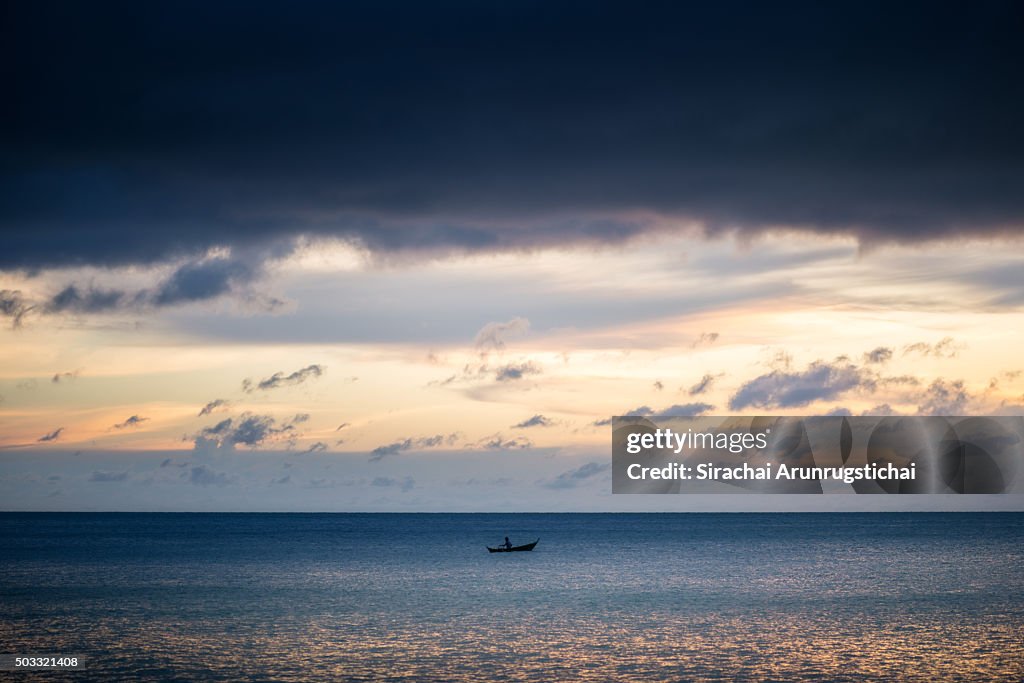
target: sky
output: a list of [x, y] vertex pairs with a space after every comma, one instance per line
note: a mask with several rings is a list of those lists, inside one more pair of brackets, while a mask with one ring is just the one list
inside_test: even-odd
[[617, 414], [732, 415], [1024, 415], [1024, 238], [1024, 105], [1020, 3], [649, 3], [244, 3], [91, 4], [14, 2], [1, 21], [5, 98], [0, 146], [0, 508], [16, 510], [332, 510], [401, 511], [861, 509], [1024, 509], [1020, 496], [611, 496], [610, 417]]

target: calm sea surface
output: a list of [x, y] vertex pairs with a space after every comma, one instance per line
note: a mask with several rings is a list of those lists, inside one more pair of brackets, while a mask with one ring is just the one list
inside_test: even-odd
[[[0, 654], [65, 653], [89, 657], [83, 674], [46, 674], [41, 680], [119, 678], [151, 680], [673, 680], [1024, 680], [1024, 514], [579, 514], [2, 514], [0, 518]], [[519, 544], [541, 538], [533, 553], [488, 554], [506, 534]], [[14, 680], [28, 680], [30, 674], [0, 674]]]

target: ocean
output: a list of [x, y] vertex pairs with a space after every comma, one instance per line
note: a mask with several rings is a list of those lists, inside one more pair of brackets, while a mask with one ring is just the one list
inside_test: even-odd
[[[0, 674], [10, 680], [221, 680], [480, 681], [797, 680], [1024, 681], [1024, 513], [769, 514], [261, 514], [1, 513], [0, 526], [0, 654], [69, 654], [83, 657], [84, 671]], [[499, 544], [507, 534], [515, 544], [541, 539], [534, 552], [489, 554], [484, 546]]]

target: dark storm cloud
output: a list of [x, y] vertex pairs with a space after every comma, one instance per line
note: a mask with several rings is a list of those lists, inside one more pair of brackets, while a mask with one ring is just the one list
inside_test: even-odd
[[243, 380], [243, 391], [250, 392], [257, 390], [268, 390], [301, 384], [311, 378], [318, 378], [327, 370], [323, 365], [312, 364], [286, 375], [282, 372], [276, 372], [271, 377], [263, 379], [254, 385], [249, 379]]
[[757, 377], [743, 384], [730, 400], [729, 407], [734, 410], [742, 410], [746, 408], [797, 407], [804, 406], [816, 401], [833, 399], [850, 390], [862, 387], [874, 387], [875, 378], [842, 357], [831, 363], [820, 361], [810, 364], [805, 371], [792, 372], [777, 370]]
[[[488, 3], [247, 5], [245, 11], [217, 3], [141, 4], [127, 11], [118, 3], [15, 3], [6, 9], [2, 39], [7, 73], [0, 139], [1, 269], [159, 262], [204, 252], [209, 246], [277, 244], [299, 234], [340, 236], [380, 250], [523, 248], [577, 242], [612, 243], [652, 229], [651, 215], [692, 219], [710, 232], [781, 225], [894, 239], [932, 238], [968, 232], [1018, 231], [1023, 214], [1024, 100], [1018, 69], [1024, 58], [1020, 2], [970, 3], [689, 3], [503, 4]], [[156, 300], [179, 301], [210, 294], [240, 271], [183, 274]]]

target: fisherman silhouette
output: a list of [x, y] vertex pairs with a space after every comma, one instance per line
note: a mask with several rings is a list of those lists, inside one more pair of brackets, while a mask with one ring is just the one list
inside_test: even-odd
[[503, 544], [506, 549], [506, 550], [510, 550], [512, 548], [512, 544], [509, 539], [510, 538], [506, 536]]

